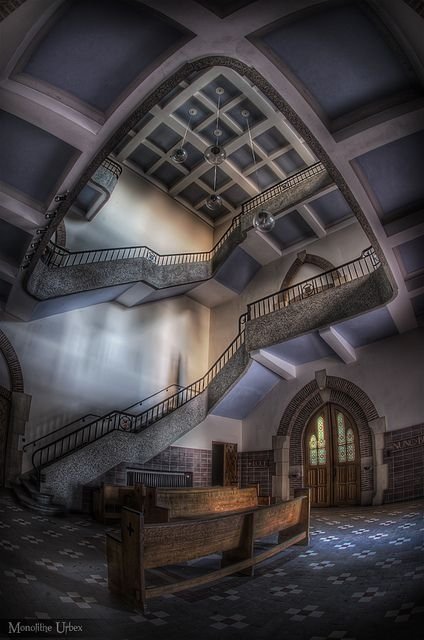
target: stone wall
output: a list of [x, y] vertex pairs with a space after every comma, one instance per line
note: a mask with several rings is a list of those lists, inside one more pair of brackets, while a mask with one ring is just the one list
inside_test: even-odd
[[388, 487], [384, 495], [384, 502], [388, 503], [411, 499], [424, 496], [424, 423], [404, 429], [400, 429], [385, 433], [384, 461], [388, 466]]

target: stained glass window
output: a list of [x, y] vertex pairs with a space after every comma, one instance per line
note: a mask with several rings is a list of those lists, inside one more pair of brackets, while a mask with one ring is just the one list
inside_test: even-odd
[[349, 427], [347, 430], [346, 436], [347, 442], [347, 460], [352, 463], [355, 459], [355, 455], [354, 436], [353, 430]]
[[340, 445], [344, 445], [346, 440], [345, 435], [345, 425], [343, 413], [337, 412], [337, 422], [338, 444]]
[[325, 434], [324, 429], [324, 418], [321, 414], [317, 419], [316, 424], [316, 431], [310, 436], [309, 443], [309, 460], [310, 464], [315, 466], [319, 464], [325, 464], [326, 462]]
[[310, 439], [309, 451], [310, 463], [312, 465], [317, 465], [318, 461], [317, 457], [316, 438], [313, 434]]
[[324, 442], [324, 419], [322, 415], [318, 418], [317, 422], [318, 440], [318, 447], [323, 447], [325, 443]]
[[338, 454], [338, 462], [355, 462], [355, 456], [354, 433], [351, 427], [346, 428], [345, 420], [344, 416], [341, 412], [337, 412], [336, 415], [337, 422]]

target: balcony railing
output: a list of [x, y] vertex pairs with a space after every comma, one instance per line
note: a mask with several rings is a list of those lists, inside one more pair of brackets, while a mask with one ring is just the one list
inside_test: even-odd
[[169, 254], [162, 255], [145, 246], [122, 247], [114, 248], [72, 252], [50, 241], [42, 257], [43, 262], [49, 266], [56, 267], [67, 267], [112, 261], [144, 258], [158, 266], [165, 266], [181, 264], [187, 264], [211, 261], [230, 237], [234, 235], [239, 231], [243, 217], [257, 207], [264, 204], [284, 192], [316, 175], [325, 171], [323, 163], [318, 162], [304, 169], [245, 202], [240, 213], [233, 219], [229, 228], [210, 251]]
[[249, 321], [282, 309], [293, 303], [310, 297], [325, 290], [343, 285], [373, 272], [380, 266], [380, 262], [373, 248], [371, 247], [362, 252], [361, 257], [318, 275], [307, 279], [290, 287], [281, 290], [247, 305], [248, 309], [247, 314], [247, 320]]

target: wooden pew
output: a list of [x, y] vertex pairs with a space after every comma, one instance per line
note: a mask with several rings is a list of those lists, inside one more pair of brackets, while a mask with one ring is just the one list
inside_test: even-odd
[[144, 512], [145, 523], [158, 522], [169, 522], [176, 519], [199, 517], [203, 515], [253, 509], [259, 505], [258, 486], [254, 485], [241, 489], [231, 486], [225, 487], [179, 488], [145, 488]]
[[119, 520], [121, 517], [122, 507], [127, 506], [142, 511], [144, 498], [144, 490], [142, 485], [130, 486], [103, 484], [100, 488], [93, 492], [93, 514], [95, 519], [100, 522], [105, 523]]
[[[121, 595], [144, 611], [148, 599], [208, 583], [236, 572], [252, 575], [256, 564], [278, 553], [293, 544], [309, 544], [310, 503], [309, 489], [297, 491], [294, 500], [256, 508], [247, 512], [223, 515], [205, 519], [154, 524], [145, 524], [142, 513], [126, 508], [122, 509], [121, 536], [107, 533], [108, 586], [111, 591]], [[146, 586], [146, 570], [181, 563], [214, 553], [222, 553], [221, 568], [193, 578], [159, 586]], [[278, 543], [265, 551], [254, 554], [254, 541], [278, 532]]]

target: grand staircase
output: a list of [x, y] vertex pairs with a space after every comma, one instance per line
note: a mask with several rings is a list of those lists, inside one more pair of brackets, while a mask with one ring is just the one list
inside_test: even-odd
[[[302, 316], [302, 332], [311, 331], [382, 305], [393, 297], [393, 291], [384, 269], [373, 249], [369, 248], [357, 259], [249, 304], [246, 313], [240, 317], [238, 335], [203, 377], [183, 388], [172, 389], [170, 395], [140, 412], [134, 412], [142, 402], [122, 411], [114, 411], [102, 416], [83, 417], [77, 424], [66, 425], [59, 430], [27, 445], [27, 451], [32, 447], [32, 462], [41, 494], [35, 496], [33, 483], [28, 487], [23, 478], [17, 492], [19, 500], [24, 497], [24, 489], [36, 505], [54, 508], [49, 495], [53, 494], [69, 508], [79, 509], [81, 505], [81, 487], [121, 462], [145, 463], [183, 435], [202, 422], [211, 410], [230, 388], [235, 385], [247, 366], [250, 352], [284, 341], [298, 334], [299, 328], [289, 320], [292, 315]], [[315, 297], [313, 312], [308, 315], [311, 295]]]

